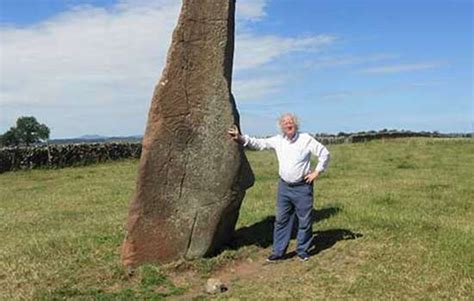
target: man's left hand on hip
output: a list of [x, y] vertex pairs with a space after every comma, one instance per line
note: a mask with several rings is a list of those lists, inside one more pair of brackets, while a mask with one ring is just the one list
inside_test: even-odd
[[310, 183], [311, 183], [315, 180], [319, 178], [320, 173], [318, 171], [314, 171], [308, 174], [304, 177], [305, 182], [309, 184]]

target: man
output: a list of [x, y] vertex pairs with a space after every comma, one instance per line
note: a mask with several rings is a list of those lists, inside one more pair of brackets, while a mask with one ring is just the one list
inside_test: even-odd
[[[313, 183], [327, 167], [330, 155], [328, 149], [308, 134], [298, 132], [299, 125], [296, 116], [290, 113], [284, 113], [278, 121], [283, 134], [264, 139], [259, 139], [240, 134], [236, 127], [231, 128], [228, 132], [234, 140], [243, 145], [258, 150], [275, 149], [279, 164], [279, 177], [276, 216], [273, 237], [273, 252], [267, 259], [268, 262], [275, 262], [284, 258], [291, 236], [295, 213], [298, 220], [297, 245], [296, 254], [303, 262], [309, 259], [308, 251], [312, 242]], [[319, 158], [315, 170], [311, 171], [310, 166], [311, 153]]]

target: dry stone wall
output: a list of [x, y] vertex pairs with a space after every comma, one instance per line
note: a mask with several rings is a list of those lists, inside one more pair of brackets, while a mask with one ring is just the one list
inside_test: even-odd
[[115, 160], [131, 158], [139, 158], [141, 154], [141, 143], [95, 143], [93, 144], [79, 144], [57, 145], [30, 147], [18, 147], [4, 148], [0, 149], [0, 173], [8, 171], [41, 168], [60, 168], [74, 166], [81, 166]]

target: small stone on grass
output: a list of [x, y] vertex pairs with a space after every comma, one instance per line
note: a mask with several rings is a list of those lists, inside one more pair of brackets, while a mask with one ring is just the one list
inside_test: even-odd
[[213, 294], [220, 293], [224, 292], [228, 290], [228, 288], [221, 280], [214, 278], [209, 278], [206, 283], [205, 288], [205, 292], [209, 294]]

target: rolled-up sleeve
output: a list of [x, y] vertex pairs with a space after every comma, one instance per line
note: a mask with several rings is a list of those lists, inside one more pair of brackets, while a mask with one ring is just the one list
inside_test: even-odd
[[318, 141], [316, 139], [312, 138], [310, 143], [310, 147], [312, 154], [318, 157], [318, 163], [315, 169], [316, 171], [320, 172], [324, 172], [328, 167], [330, 159], [330, 154], [327, 148], [322, 144]]

